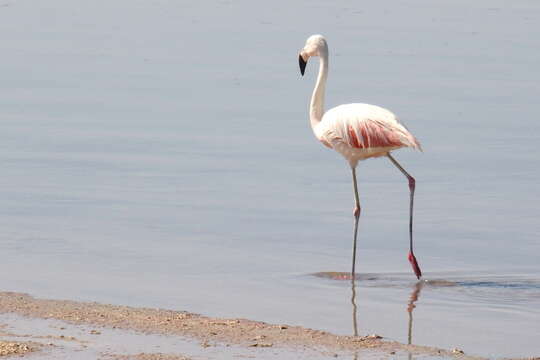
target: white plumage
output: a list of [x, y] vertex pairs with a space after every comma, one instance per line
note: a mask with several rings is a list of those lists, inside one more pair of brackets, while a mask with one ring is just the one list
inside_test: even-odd
[[330, 144], [333, 148], [344, 156], [354, 168], [358, 161], [373, 157], [384, 156], [390, 151], [403, 147], [421, 148], [420, 144], [410, 132], [400, 123], [392, 112], [378, 106], [360, 103], [339, 105], [327, 111], [318, 125], [314, 129], [315, 134], [321, 142]]

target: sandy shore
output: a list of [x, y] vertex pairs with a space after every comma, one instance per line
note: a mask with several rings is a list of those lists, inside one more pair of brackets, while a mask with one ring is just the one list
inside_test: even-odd
[[33, 344], [29, 343], [14, 342], [4, 341], [0, 341], [0, 356], [21, 355], [37, 350], [39, 346], [34, 346]]
[[[243, 319], [228, 319], [212, 318], [192, 313], [158, 309], [142, 308], [60, 300], [38, 299], [22, 293], [0, 292], [0, 314], [16, 314], [7, 320], [2, 320], [1, 339], [6, 342], [1, 343], [0, 350], [5, 348], [8, 354], [24, 355], [41, 351], [43, 346], [62, 346], [54, 342], [64, 342], [68, 339], [78, 341], [77, 336], [68, 334], [70, 330], [75, 333], [80, 332], [80, 328], [67, 326], [93, 326], [92, 330], [85, 330], [87, 334], [94, 335], [94, 339], [107, 329], [137, 332], [147, 336], [154, 334], [182, 338], [196, 343], [202, 349], [213, 346], [232, 347], [236, 349], [249, 349], [251, 354], [257, 358], [268, 350], [285, 352], [295, 359], [301, 353], [311, 352], [324, 358], [354, 354], [360, 352], [365, 355], [373, 354], [373, 358], [398, 358], [405, 354], [465, 359], [481, 359], [469, 356], [457, 350], [449, 350], [423, 346], [407, 345], [392, 341], [388, 341], [378, 335], [356, 336], [341, 336], [322, 331], [284, 324], [273, 324]], [[17, 334], [9, 329], [16, 327], [18, 317], [43, 321], [60, 321], [67, 325], [60, 327], [63, 331], [61, 336], [48, 336], [41, 334], [31, 334]], [[175, 359], [187, 359], [194, 354], [186, 353], [169, 354], [159, 353], [136, 353], [128, 354], [102, 353], [102, 359], [170, 360]], [[93, 340], [81, 342], [83, 351]], [[24, 337], [32, 342], [20, 342], [17, 338]], [[11, 339], [17, 340], [9, 345]], [[34, 324], [30, 329], [36, 328]]]

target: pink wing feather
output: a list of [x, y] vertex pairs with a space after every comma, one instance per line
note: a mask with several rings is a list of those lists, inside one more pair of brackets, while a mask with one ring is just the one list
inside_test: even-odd
[[347, 104], [330, 109], [324, 116], [321, 122], [318, 126], [317, 132], [320, 140], [327, 143], [334, 144], [336, 140], [344, 143], [350, 147], [356, 149], [363, 149], [386, 148], [393, 149], [403, 147], [411, 147], [421, 150], [420, 144], [412, 134], [407, 130], [405, 126], [398, 121], [394, 114], [387, 110], [374, 105], [362, 104]]

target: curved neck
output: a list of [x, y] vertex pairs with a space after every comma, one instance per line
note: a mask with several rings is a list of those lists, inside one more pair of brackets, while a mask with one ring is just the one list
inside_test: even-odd
[[315, 130], [316, 125], [320, 122], [324, 113], [324, 103], [325, 89], [328, 71], [328, 48], [324, 47], [319, 50], [320, 63], [319, 72], [317, 80], [312, 96], [310, 104], [310, 108], [309, 112], [311, 125], [313, 130]]

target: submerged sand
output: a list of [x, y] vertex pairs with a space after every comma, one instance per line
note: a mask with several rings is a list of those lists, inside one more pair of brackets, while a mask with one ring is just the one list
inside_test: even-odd
[[[212, 318], [188, 312], [101, 304], [93, 302], [81, 302], [62, 300], [38, 299], [26, 294], [9, 292], [0, 292], [0, 313], [12, 313], [22, 316], [36, 319], [53, 319], [76, 325], [89, 325], [96, 327], [130, 330], [150, 334], [157, 334], [187, 338], [199, 341], [201, 348], [215, 344], [231, 345], [249, 348], [279, 348], [291, 352], [292, 357], [299, 348], [303, 351], [307, 349], [337, 356], [346, 352], [362, 350], [371, 350], [391, 356], [397, 353], [438, 356], [446, 358], [475, 359], [481, 358], [468, 356], [460, 351], [413, 345], [407, 345], [392, 341], [388, 341], [378, 335], [356, 336], [342, 336], [323, 331], [284, 324], [270, 324], [253, 320]], [[161, 360], [188, 359], [189, 354], [149, 354], [141, 353], [134, 355], [110, 354], [109, 359]], [[20, 356], [36, 348], [23, 344], [21, 348], [13, 347]], [[27, 347], [28, 351], [16, 350]], [[99, 330], [91, 330], [98, 334]]]

